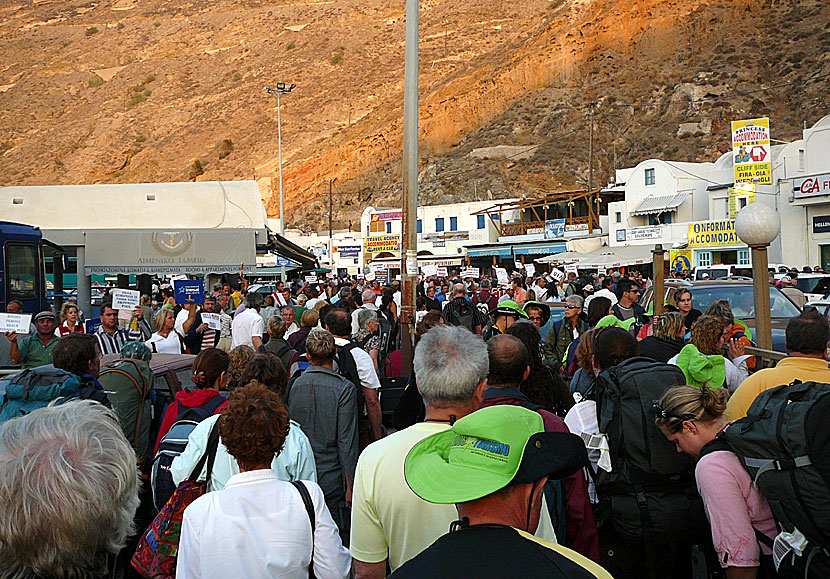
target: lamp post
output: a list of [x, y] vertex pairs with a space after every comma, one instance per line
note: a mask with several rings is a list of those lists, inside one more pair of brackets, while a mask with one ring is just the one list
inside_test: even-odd
[[[280, 235], [284, 237], [285, 231], [284, 200], [283, 187], [282, 164], [281, 141], [281, 130], [280, 99], [281, 95], [290, 93], [297, 85], [293, 83], [289, 84], [282, 82], [276, 84], [276, 88], [272, 88], [267, 86], [263, 87], [266, 92], [277, 97], [278, 105], [277, 111], [278, 115], [278, 154], [279, 176], [279, 192], [280, 214]], [[281, 281], [286, 282], [286, 275], [285, 266], [281, 266]]]
[[753, 273], [753, 284], [755, 315], [755, 326], [756, 342], [761, 349], [772, 350], [772, 341], [770, 299], [767, 248], [780, 233], [780, 220], [778, 214], [772, 207], [758, 203], [752, 203], [743, 208], [737, 215], [735, 221], [735, 231], [739, 238], [751, 248], [751, 254]]

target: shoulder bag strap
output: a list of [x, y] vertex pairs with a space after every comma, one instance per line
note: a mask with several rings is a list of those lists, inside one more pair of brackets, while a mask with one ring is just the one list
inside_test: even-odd
[[315, 579], [315, 575], [313, 570], [314, 562], [314, 537], [316, 526], [314, 507], [309, 493], [302, 481], [291, 481], [291, 484], [297, 489], [301, 496], [309, 518], [312, 530], [312, 544], [311, 557], [308, 570], [310, 579]]
[[188, 478], [191, 481], [197, 481], [206, 462], [207, 463], [206, 480], [206, 485], [209, 486], [212, 471], [218, 447], [219, 437], [219, 430], [218, 428], [221, 417], [213, 424], [209, 435], [205, 452], [196, 465]]

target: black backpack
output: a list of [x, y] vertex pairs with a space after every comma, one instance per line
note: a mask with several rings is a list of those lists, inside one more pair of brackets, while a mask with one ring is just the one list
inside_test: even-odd
[[454, 309], [446, 318], [446, 322], [452, 325], [464, 327], [474, 333], [475, 327], [475, 308], [465, 300], [459, 307]]
[[683, 373], [678, 367], [638, 356], [606, 370], [595, 379], [599, 431], [607, 435], [613, 471], [598, 470], [596, 477], [597, 490], [600, 500], [600, 519], [609, 518], [617, 534], [626, 542], [642, 545], [650, 559], [655, 552], [655, 545], [663, 545], [700, 536], [703, 542], [709, 534], [702, 503], [695, 486], [692, 457], [677, 452], [674, 445], [667, 440], [655, 423], [656, 415], [655, 405], [669, 388], [687, 383]]
[[800, 557], [794, 551], [785, 555], [788, 546], [778, 539], [773, 552], [782, 556], [779, 574], [785, 577], [830, 577], [830, 431], [826, 424], [830, 411], [830, 384], [796, 381], [763, 392], [756, 397], [745, 417], [730, 425], [722, 435], [729, 447], [738, 457], [769, 504], [780, 531], [791, 534], [797, 529], [808, 541]]
[[177, 417], [170, 429], [162, 439], [156, 452], [151, 470], [150, 482], [153, 498], [153, 503], [156, 511], [160, 511], [172, 495], [176, 488], [170, 469], [173, 460], [185, 450], [190, 434], [200, 422], [213, 415], [219, 406], [225, 402], [225, 398], [220, 395], [212, 398], [201, 407], [187, 407], [179, 404]]

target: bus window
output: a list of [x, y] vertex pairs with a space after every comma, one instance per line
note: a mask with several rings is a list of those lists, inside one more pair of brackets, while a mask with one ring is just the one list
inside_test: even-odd
[[5, 248], [7, 271], [8, 294], [7, 299], [30, 300], [38, 298], [38, 288], [39, 266], [38, 249], [36, 245], [8, 243]]

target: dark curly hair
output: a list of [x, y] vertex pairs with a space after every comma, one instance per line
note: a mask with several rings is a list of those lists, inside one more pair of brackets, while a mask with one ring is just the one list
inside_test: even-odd
[[243, 368], [237, 380], [239, 384], [247, 384], [255, 380], [279, 395], [284, 401], [287, 395], [288, 372], [279, 357], [272, 353], [268, 352], [266, 353], [256, 354]]
[[229, 359], [230, 363], [227, 370], [229, 378], [227, 389], [232, 392], [236, 387], [246, 383], [239, 381], [239, 377], [243, 369], [254, 357], [256, 353], [250, 346], [244, 345], [239, 345], [231, 350], [229, 354]]
[[699, 317], [692, 327], [690, 334], [690, 343], [694, 344], [703, 355], [721, 355], [722, 353], [720, 340], [723, 333], [724, 325], [722, 321], [716, 317], [708, 314]]
[[573, 397], [563, 379], [543, 362], [540, 330], [530, 320], [519, 320], [506, 330], [506, 334], [518, 338], [526, 347], [530, 356], [530, 373], [527, 379], [520, 384], [519, 389], [530, 400], [559, 416], [563, 418], [574, 404]]
[[254, 380], [244, 386], [237, 388], [231, 395], [219, 421], [219, 434], [228, 451], [237, 461], [243, 470], [271, 464], [275, 456], [282, 450], [289, 431], [289, 414], [279, 395]]

